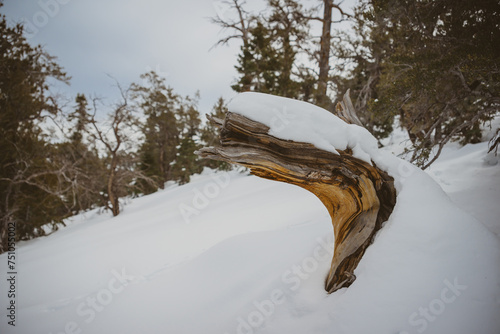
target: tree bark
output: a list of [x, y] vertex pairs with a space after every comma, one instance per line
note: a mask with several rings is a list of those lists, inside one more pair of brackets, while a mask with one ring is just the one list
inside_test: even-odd
[[[355, 279], [354, 271], [367, 248], [373, 240], [376, 233], [392, 212], [396, 199], [396, 195], [392, 177], [377, 167], [374, 163], [370, 164], [352, 156], [352, 151], [349, 147], [338, 155], [317, 148], [311, 144], [280, 139], [269, 135], [269, 127], [238, 114], [228, 112], [224, 120], [208, 117], [212, 122], [221, 128], [219, 146], [200, 149], [197, 153], [202, 157], [241, 165], [249, 168], [252, 174], [264, 178], [293, 184], [308, 190], [318, 197], [327, 209], [331, 217], [335, 236], [334, 253], [330, 270], [325, 281], [325, 290], [330, 293], [352, 284]], [[347, 106], [338, 105], [337, 110], [343, 112], [343, 119], [349, 121], [353, 110], [346, 110]]]
[[329, 63], [330, 52], [331, 36], [332, 14], [332, 7], [333, 3], [332, 0], [323, 0], [324, 6], [324, 11], [322, 23], [322, 33], [320, 41], [319, 62], [319, 71], [318, 82], [317, 101], [318, 105], [325, 108], [328, 108], [329, 98], [328, 100], [327, 94], [328, 76], [330, 68]]
[[167, 173], [165, 169], [165, 146], [162, 142], [160, 145], [160, 150], [159, 163], [161, 179], [158, 185], [160, 189], [164, 189], [166, 181], [168, 180], [167, 177]]
[[113, 152], [113, 153], [110, 170], [108, 177], [108, 183], [107, 187], [109, 200], [113, 216], [115, 216], [119, 215], [120, 211], [119, 204], [119, 196], [116, 192], [116, 188], [115, 181], [116, 175], [117, 161], [116, 152]]

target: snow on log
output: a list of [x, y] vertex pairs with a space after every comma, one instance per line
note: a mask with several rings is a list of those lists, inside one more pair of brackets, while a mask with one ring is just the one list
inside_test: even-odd
[[220, 144], [215, 147], [202, 148], [198, 153], [202, 158], [219, 160], [248, 167], [252, 174], [264, 178], [293, 184], [308, 190], [318, 197], [327, 209], [332, 219], [334, 235], [334, 253], [329, 273], [325, 281], [325, 290], [330, 293], [352, 284], [355, 279], [354, 271], [368, 246], [372, 243], [374, 236], [391, 214], [396, 201], [396, 193], [392, 177], [378, 167], [371, 159], [371, 155], [376, 149], [376, 140], [363, 128], [346, 122], [360, 124], [353, 110], [347, 93], [342, 104], [338, 105], [337, 112], [343, 120], [327, 111], [304, 102], [257, 93], [244, 93], [237, 96], [228, 106], [229, 111], [224, 120], [209, 117], [209, 120], [220, 127]]

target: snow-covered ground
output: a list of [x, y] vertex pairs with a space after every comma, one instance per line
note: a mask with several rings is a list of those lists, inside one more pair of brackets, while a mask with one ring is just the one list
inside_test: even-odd
[[[295, 333], [481, 333], [498, 334], [500, 330], [500, 166], [496, 157], [486, 155], [487, 143], [464, 146], [449, 145], [435, 164], [425, 174], [403, 163], [386, 165], [397, 174], [398, 201], [392, 215], [367, 251], [355, 272], [357, 279], [350, 287], [328, 295], [323, 291], [323, 281], [329, 268], [332, 254], [332, 229], [329, 215], [318, 199], [304, 190], [291, 185], [265, 180], [235, 171], [223, 174], [206, 171], [184, 186], [171, 186], [160, 192], [130, 201], [118, 217], [113, 218], [107, 213], [88, 212], [69, 219], [68, 226], [46, 237], [19, 244], [17, 250], [16, 327], [8, 325], [8, 276], [0, 281], [0, 333], [202, 333], [206, 334]], [[291, 107], [272, 121], [279, 127], [295, 121]], [[401, 138], [396, 134], [383, 151], [399, 151]], [[7, 255], [0, 256], [1, 273], [6, 273]], [[370, 145], [361, 145], [359, 155], [372, 154]]]

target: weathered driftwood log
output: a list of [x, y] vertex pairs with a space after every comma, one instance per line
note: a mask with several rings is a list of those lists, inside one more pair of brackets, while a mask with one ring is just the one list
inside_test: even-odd
[[[253, 175], [269, 179], [294, 184], [308, 190], [317, 196], [328, 210], [331, 217], [334, 231], [334, 253], [330, 270], [325, 282], [326, 291], [331, 293], [343, 287], [348, 287], [355, 279], [354, 271], [366, 249], [373, 240], [375, 234], [390, 215], [395, 204], [396, 196], [392, 178], [385, 172], [375, 166], [352, 156], [352, 149], [339, 151], [339, 155], [316, 148], [313, 144], [285, 140], [269, 135], [269, 127], [238, 114], [229, 112], [223, 121], [209, 116], [209, 120], [220, 127], [220, 146], [204, 148], [197, 153], [204, 158], [219, 160], [248, 167]], [[348, 95], [343, 104], [337, 107], [340, 118], [351, 123], [355, 114], [349, 105], [350, 101]], [[359, 122], [356, 116], [354, 122]]]

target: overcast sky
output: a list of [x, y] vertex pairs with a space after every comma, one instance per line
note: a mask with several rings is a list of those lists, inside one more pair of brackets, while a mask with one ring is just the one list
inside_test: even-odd
[[208, 112], [219, 96], [230, 98], [236, 94], [229, 88], [237, 75], [234, 67], [239, 49], [238, 43], [233, 43], [228, 47], [219, 47], [209, 50], [220, 37], [220, 28], [210, 23], [208, 18], [217, 15], [230, 15], [222, 1], [199, 0], [5, 0], [1, 10], [12, 23], [24, 21], [30, 33], [28, 37], [31, 44], [41, 44], [51, 54], [57, 57], [59, 62], [72, 78], [70, 87], [57, 89], [73, 97], [79, 92], [89, 95], [105, 97], [110, 104], [119, 97], [118, 92], [108, 74], [117, 79], [124, 87], [133, 82], [140, 82], [139, 75], [152, 69], [165, 78], [167, 83], [179, 94], [193, 96], [198, 89], [201, 95], [200, 112]]
[[[229, 17], [234, 15], [223, 1], [203, 0], [4, 0], [4, 7], [0, 10], [11, 23], [23, 22], [29, 32], [28, 39], [32, 45], [41, 44], [45, 50], [54, 56], [72, 78], [70, 87], [61, 86], [56, 88], [72, 99], [79, 93], [102, 97], [110, 104], [120, 98], [111, 74], [124, 88], [133, 82], [140, 82], [139, 75], [152, 69], [166, 78], [166, 82], [179, 94], [193, 96], [198, 89], [201, 95], [200, 108], [201, 113], [209, 112], [220, 95], [228, 99], [236, 95], [230, 88], [237, 75], [235, 68], [240, 45], [236, 40], [228, 46], [211, 47], [223, 36], [218, 26], [210, 23], [209, 18], [218, 15]], [[255, 12], [264, 8], [265, 0], [248, 0], [246, 8]], [[318, 0], [304, 0], [304, 5], [318, 4]]]

